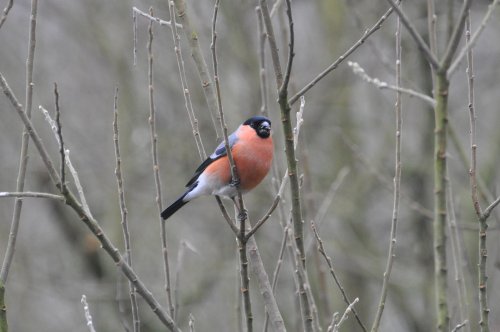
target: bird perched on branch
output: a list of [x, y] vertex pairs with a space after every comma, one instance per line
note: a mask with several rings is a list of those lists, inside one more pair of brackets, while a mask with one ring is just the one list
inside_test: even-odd
[[234, 199], [237, 194], [238, 186], [243, 194], [257, 186], [267, 174], [271, 166], [273, 154], [273, 143], [271, 135], [271, 122], [268, 118], [261, 116], [254, 116], [245, 121], [237, 130], [228, 137], [229, 145], [236, 167], [239, 182], [233, 184], [229, 160], [224, 142], [220, 143], [210, 157], [203, 162], [198, 168], [191, 179], [186, 185], [187, 189], [181, 196], [161, 213], [161, 217], [166, 220], [187, 203], [193, 199], [203, 195], [217, 195], [224, 196]]

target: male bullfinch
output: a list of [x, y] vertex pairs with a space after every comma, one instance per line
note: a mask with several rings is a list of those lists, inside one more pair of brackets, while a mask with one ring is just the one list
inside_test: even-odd
[[[239, 188], [243, 194], [257, 186], [267, 174], [271, 166], [273, 154], [273, 143], [271, 135], [271, 122], [268, 118], [261, 116], [256, 116], [250, 118], [237, 128], [237, 130], [228, 137], [229, 144], [236, 167], [239, 180]], [[200, 165], [187, 185], [187, 191], [161, 213], [161, 217], [166, 220], [184, 205], [193, 199], [203, 195], [219, 195], [234, 198], [237, 194], [237, 189], [232, 180], [230, 165], [224, 142], [218, 145], [213, 154]]]

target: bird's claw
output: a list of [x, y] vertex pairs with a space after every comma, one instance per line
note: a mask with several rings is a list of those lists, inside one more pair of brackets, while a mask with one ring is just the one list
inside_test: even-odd
[[231, 179], [230, 186], [233, 187], [237, 187], [235, 188], [239, 187], [240, 183], [240, 180], [238, 179], [233, 179], [235, 178]]
[[248, 216], [248, 213], [246, 209], [243, 209], [239, 211], [238, 215], [238, 219], [241, 220], [246, 220]]

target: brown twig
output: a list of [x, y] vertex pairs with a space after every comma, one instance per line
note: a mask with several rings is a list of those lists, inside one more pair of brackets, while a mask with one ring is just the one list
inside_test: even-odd
[[0, 18], [0, 30], [5, 22], [10, 11], [13, 6], [13, 0], [9, 0], [9, 1], [3, 11], [3, 13], [1, 17]]
[[64, 202], [65, 199], [64, 196], [55, 194], [40, 192], [0, 192], [0, 197], [16, 197], [22, 198], [20, 197], [33, 198], [45, 198], [52, 199]]
[[452, 64], [451, 64], [447, 74], [449, 78], [456, 70], [468, 52], [476, 43], [487, 24], [487, 23], [491, 17], [493, 12], [494, 12], [495, 8], [500, 1], [498, 0], [493, 0], [493, 2], [489, 4], [488, 9], [485, 15], [481, 21], [478, 28], [471, 36], [469, 41], [456, 57]]
[[[153, 21], [150, 21], [148, 31], [149, 37], [147, 46], [148, 52], [148, 78], [149, 113], [149, 118], [152, 160], [153, 166], [153, 173], [155, 184], [155, 199], [158, 210], [158, 215], [163, 211], [162, 204], [161, 179], [159, 172], [160, 170], [157, 149], [156, 116], [154, 97], [153, 52]], [[159, 217], [161, 235], [162, 254], [164, 269], [165, 287], [167, 302], [171, 317], [175, 319], [175, 307], [172, 298], [171, 280], [167, 238], [166, 222]], [[153, 11], [151, 7], [150, 11], [150, 15], [153, 16]], [[175, 19], [171, 17], [171, 21], [175, 23]]]
[[[33, 90], [33, 69], [35, 52], [36, 40], [37, 6], [38, 0], [31, 0], [31, 7], [29, 33], [28, 54], [26, 64], [25, 101], [25, 107], [24, 112], [28, 119], [31, 117], [32, 110]], [[0, 271], [0, 281], [5, 285], [7, 282], [9, 270], [14, 256], [16, 243], [20, 222], [22, 206], [22, 199], [17, 198], [14, 203], [14, 207], [7, 246], [5, 254]], [[18, 171], [16, 186], [16, 191], [20, 192], [24, 191], [25, 180], [28, 162], [29, 135], [25, 127], [23, 130], [20, 154], [20, 161]], [[2, 88], [11, 102], [15, 102], [8, 96], [8, 85], [2, 75]], [[5, 20], [9, 11], [12, 6], [12, 0], [7, 6], [2, 17], [0, 27]], [[16, 100], [16, 105], [22, 106]]]
[[[122, 170], [121, 165], [122, 162], [121, 157], [119, 142], [118, 110], [117, 102], [118, 96], [118, 88], [115, 88], [114, 100], [113, 132], [113, 136], [115, 155], [116, 162], [115, 173], [119, 198], [119, 202], [121, 218], [121, 223], [124, 240], [125, 252], [125, 257], [128, 263], [132, 268], [131, 246], [129, 228], [128, 225], [128, 212], [126, 204]], [[131, 306], [133, 327], [134, 332], [140, 332], [140, 323], [138, 306], [136, 294], [136, 291], [131, 281], [129, 281], [129, 294]]]
[[[333, 265], [331, 258], [326, 254], [324, 247], [323, 242], [319, 235], [318, 231], [315, 225], [314, 221], [311, 221], [311, 228], [313, 231], [315, 237], [318, 244], [318, 250], [324, 258], [328, 266], [330, 273], [333, 277], [334, 281], [341, 293], [344, 301], [348, 305], [352, 302], [347, 295], [345, 290], [337, 276], [335, 271]], [[366, 332], [367, 330], [360, 318], [355, 310], [352, 310], [355, 316], [358, 323], [362, 329], [362, 330]]]
[[[74, 210], [80, 219], [98, 239], [101, 243], [102, 247], [124, 274], [134, 285], [138, 292], [143, 298], [153, 312], [170, 331], [176, 332], [180, 330], [170, 316], [161, 306], [136, 273], [128, 264], [101, 227], [99, 222], [90, 215], [74, 195], [70, 189], [64, 195], [66, 203]], [[26, 129], [43, 162], [54, 185], [60, 184], [60, 178], [44, 144], [36, 130], [4, 78], [3, 74], [0, 73], [0, 86], [18, 114]]]
[[61, 113], [59, 103], [59, 94], [56, 82], [54, 84], [55, 106], [55, 122], [57, 127], [56, 131], [59, 143], [60, 165], [60, 173], [61, 183], [59, 184], [62, 191], [65, 192], [67, 189], [65, 178], [66, 174], [65, 173], [66, 155], [64, 146], [64, 142], [62, 132], [62, 125], [60, 117]]
[[173, 24], [171, 29], [174, 46], [179, 73], [180, 78], [181, 86], [183, 93], [185, 103], [185, 107], [188, 114], [189, 120], [192, 127], [196, 145], [202, 160], [206, 159], [206, 152], [200, 135], [198, 123], [194, 110], [187, 81], [186, 73], [182, 53], [176, 22], [176, 17], [174, 3], [172, 0], [169, 0], [169, 7], [170, 19]]
[[215, 89], [206, 61], [199, 43], [197, 30], [192, 26], [190, 18], [186, 9], [186, 4], [184, 0], [174, 0], [175, 5], [179, 21], [182, 23], [184, 35], [189, 44], [191, 55], [198, 73], [209, 113], [211, 117], [216, 136], [216, 140], [219, 141], [222, 139], [222, 135], [219, 123], [220, 121], [217, 106], [217, 98]]
[[360, 39], [354, 44], [331, 64], [324, 70], [315, 77], [312, 81], [307, 84], [301, 89], [293, 96], [289, 100], [289, 104], [292, 105], [302, 96], [322, 79], [335, 69], [346, 59], [364, 43], [373, 33], [380, 29], [383, 24], [393, 11], [392, 7], [387, 10], [373, 26], [365, 31]]
[[434, 69], [440, 68], [439, 62], [435, 55], [433, 54], [424, 40], [410, 21], [406, 15], [399, 7], [399, 2], [401, 1], [396, 2], [393, 0], [387, 0], [397, 14], [400, 18], [402, 23], [408, 31], [412, 37], [425, 58]]
[[439, 68], [445, 71], [448, 71], [459, 44], [465, 26], [465, 22], [468, 15], [470, 5], [473, 0], [464, 0], [458, 19], [447, 46], [445, 52], [442, 57], [439, 66]]
[[[396, 126], [395, 135], [395, 173], [393, 181], [393, 207], [391, 223], [390, 240], [386, 266], [383, 276], [383, 280], [381, 293], [377, 310], [371, 330], [373, 332], [377, 332], [379, 328], [384, 309], [388, 291], [390, 277], [395, 258], [397, 229], [399, 211], [401, 176], [401, 146], [402, 124], [402, 106], [401, 104], [402, 94], [399, 90], [396, 94], [395, 113]], [[399, 16], [396, 25], [396, 41], [395, 45], [396, 51], [396, 59], [395, 63], [396, 71], [396, 86], [399, 88], [401, 84], [401, 20]]]
[[[238, 211], [237, 216], [239, 223], [239, 232], [237, 233], [240, 264], [241, 282], [241, 291], [243, 296], [244, 310], [246, 318], [246, 324], [247, 332], [253, 331], [253, 317], [249, 290], [250, 284], [248, 270], [247, 243], [246, 230], [247, 214], [245, 209], [241, 191], [238, 184], [236, 185], [237, 193], [237, 201], [234, 199], [236, 210]], [[216, 47], [216, 41], [217, 37], [216, 28], [219, 0], [215, 1], [212, 23], [212, 37], [211, 46], [213, 66], [214, 78], [219, 116], [223, 135], [226, 152], [229, 161], [231, 173], [232, 183], [239, 184], [239, 178], [238, 173], [229, 142], [222, 104], [221, 92], [218, 71], [218, 65]]]

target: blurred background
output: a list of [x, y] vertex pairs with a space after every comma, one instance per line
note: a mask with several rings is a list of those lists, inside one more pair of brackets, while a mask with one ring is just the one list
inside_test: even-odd
[[[165, 305], [163, 266], [150, 146], [147, 62], [148, 19], [137, 18], [137, 62], [134, 66], [132, 6], [147, 12], [152, 6], [157, 17], [169, 20], [167, 1], [67, 1], [45, 0], [38, 3], [34, 83], [33, 121], [55, 161], [59, 159], [57, 143], [37, 106], [54, 111], [53, 82], [58, 83], [64, 136], [93, 214], [116, 245], [123, 248], [115, 170], [112, 124], [114, 88], [118, 87], [120, 139], [134, 268], [159, 301]], [[310, 225], [332, 184], [344, 174], [318, 230], [349, 297], [361, 299], [356, 308], [366, 326], [370, 326], [376, 311], [388, 249], [393, 196], [395, 125], [395, 93], [364, 83], [344, 62], [307, 93], [298, 154], [302, 180], [305, 232], [310, 237]], [[129, 318], [126, 283], [110, 259], [74, 213], [61, 202], [25, 198], [16, 252], [7, 283], [8, 320], [11, 331], [87, 331], [80, 299], [85, 293], [97, 331], [120, 331]], [[419, 99], [403, 96], [403, 112], [401, 201], [396, 256], [381, 331], [429, 331], [434, 328], [433, 259], [432, 253], [433, 145], [433, 113], [429, 105]], [[237, 331], [236, 311], [239, 273], [235, 239], [213, 198], [207, 197], [188, 205], [168, 221], [168, 245], [172, 274], [177, 292], [179, 325], [186, 330], [190, 313], [199, 331]], [[362, 36], [388, 8], [385, 1], [355, 0], [293, 1], [296, 47], [291, 88], [297, 92]], [[185, 108], [170, 28], [155, 24], [153, 45], [155, 98], [164, 207], [178, 196], [200, 161]], [[217, 45], [223, 104], [230, 133], [247, 118], [260, 112], [259, 59], [256, 1], [222, 1], [219, 12]], [[469, 123], [465, 67], [463, 63], [451, 79], [449, 122], [457, 137], [449, 143], [449, 171], [464, 257], [463, 261], [473, 332], [477, 326], [477, 225], [470, 198], [468, 167], [460, 157], [458, 145], [468, 153]], [[498, 195], [500, 146], [499, 82], [500, 70], [500, 10], [496, 9], [475, 48], [478, 171], [491, 194]], [[17, 0], [0, 32], [0, 69], [21, 102], [24, 98], [30, 0]], [[395, 15], [348, 59], [359, 63], [370, 76], [395, 84], [394, 56]], [[278, 179], [271, 175], [245, 199], [252, 221], [260, 218], [273, 200], [273, 186], [286, 169], [275, 83], [269, 55], [266, 51], [270, 117], [273, 121]], [[22, 126], [6, 97], [0, 96], [0, 191], [15, 191]], [[346, 306], [314, 245], [308, 255], [309, 278], [317, 301], [322, 325], [326, 327], [334, 311], [343, 312]], [[181, 44], [192, 99], [205, 148], [209, 154], [218, 142], [186, 40], [181, 32]], [[488, 296], [492, 331], [500, 331], [499, 215], [496, 211], [490, 220], [488, 267]], [[403, 30], [402, 85], [430, 95], [432, 87], [429, 69], [407, 32]], [[288, 256], [278, 280], [277, 298], [289, 331], [300, 331], [292, 266]], [[277, 213], [255, 235], [269, 275], [276, 265], [283, 231]], [[186, 6], [211, 69], [210, 45], [213, 2], [192, 1]], [[37, 153], [31, 144], [26, 190], [56, 192]], [[457, 17], [461, 1], [437, 1], [439, 52], [444, 50], [449, 21]], [[5, 255], [14, 199], [0, 199], [0, 257]], [[420, 32], [427, 37], [426, 2], [407, 2], [404, 8]], [[143, 331], [165, 330], [140, 297], [140, 317]], [[256, 330], [262, 330], [264, 311], [255, 281], [250, 280]], [[283, 63], [286, 58], [285, 17], [281, 10], [273, 17]], [[455, 277], [450, 264], [450, 313], [453, 326], [458, 325]], [[471, 9], [473, 29], [477, 28], [490, 2], [474, 1]], [[360, 331], [352, 318], [344, 326], [344, 331]], [[290, 201], [286, 195], [282, 207], [287, 215]]]

